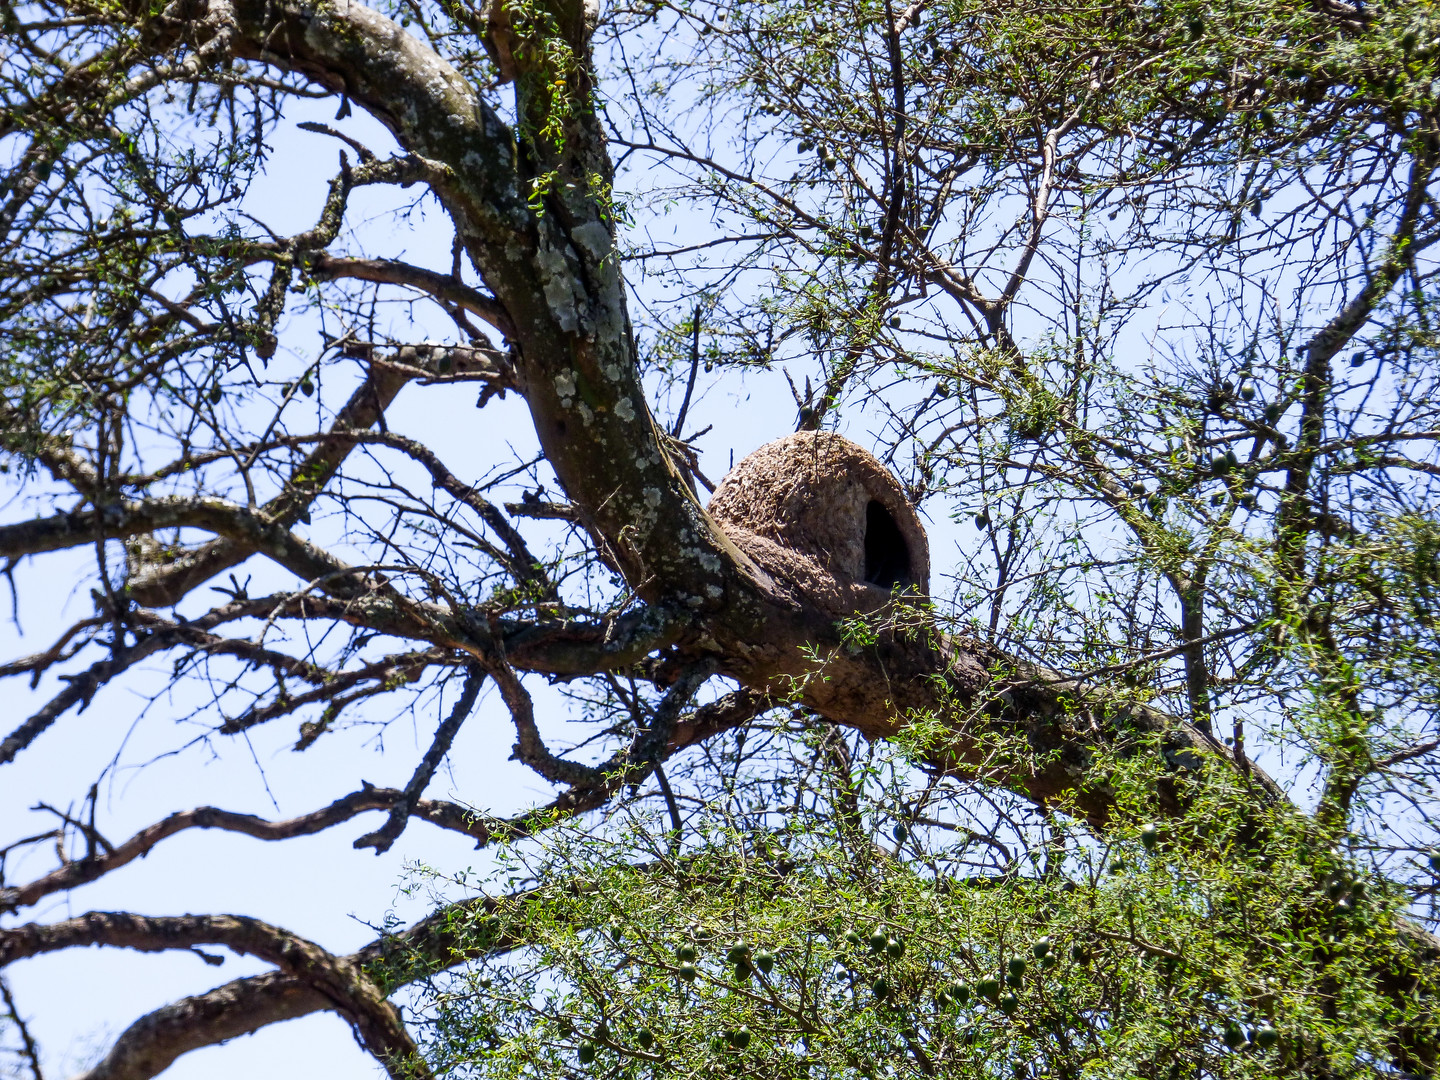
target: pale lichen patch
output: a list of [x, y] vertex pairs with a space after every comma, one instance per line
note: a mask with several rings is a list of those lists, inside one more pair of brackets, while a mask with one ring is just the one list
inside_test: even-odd
[[591, 221], [582, 224], [571, 230], [572, 239], [594, 259], [600, 260], [610, 253], [612, 244], [609, 232], [601, 222]]

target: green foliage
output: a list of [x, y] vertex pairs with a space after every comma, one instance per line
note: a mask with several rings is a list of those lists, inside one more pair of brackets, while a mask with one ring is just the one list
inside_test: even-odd
[[[919, 828], [920, 854], [890, 849], [826, 813], [736, 818], [712, 804], [693, 817], [694, 843], [669, 848], [661, 823], [635, 818], [593, 830], [557, 830], [504, 871], [546, 883], [503, 907], [508, 948], [464, 973], [437, 980], [424, 1002], [432, 1064], [456, 1076], [702, 1076], [745, 1072], [768, 1077], [971, 1076], [1271, 1076], [1282, 1070], [1338, 1076], [1368, 1073], [1400, 1026], [1434, 1030], [1425, 986], [1404, 1012], [1376, 984], [1376, 963], [1401, 951], [1393, 889], [1340, 860], [1316, 857], [1301, 815], [1261, 812], [1240, 782], [1212, 783], [1186, 820], [1123, 827], [1104, 845], [1078, 826], [1057, 827], [998, 874], [958, 876], [940, 869], [957, 845], [952, 832]], [[1143, 768], [1117, 761], [1112, 772], [1121, 809], [1153, 780]]]

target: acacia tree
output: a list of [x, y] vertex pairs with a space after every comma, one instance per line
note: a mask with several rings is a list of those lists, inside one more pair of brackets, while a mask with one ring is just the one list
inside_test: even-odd
[[[752, 730], [805, 749], [773, 753], [756, 823], [819, 762], [847, 774], [843, 733], [872, 741], [907, 734], [908, 764], [929, 780], [903, 814], [935, 829], [958, 826], [928, 802], [957, 786], [989, 807], [966, 833], [1012, 854], [1133, 836], [1143, 820], [1230, 822], [1192, 840], [1212, 864], [1297, 865], [1285, 924], [1264, 933], [1323, 942], [1306, 969], [1332, 1023], [1348, 1022], [1337, 972], [1375, 994], [1378, 1036], [1340, 1062], [1323, 1043], [1289, 1042], [1284, 1067], [1323, 1076], [1363, 1067], [1434, 1070], [1431, 824], [1436, 743], [1433, 285], [1436, 34], [1428, 7], [1266, 3], [835, 3], [822, 10], [778, 0], [604, 8], [565, 2], [349, 4], [204, 1], [159, 7], [42, 3], [5, 6], [4, 454], [35, 515], [0, 527], [12, 583], [65, 548], [94, 551], [94, 613], [3, 673], [64, 684], [0, 741], [0, 768], [19, 769], [58, 741], [66, 716], [158, 658], [212, 688], [216, 738], [298, 716], [300, 749], [454, 679], [459, 690], [404, 790], [368, 787], [289, 821], [190, 807], [121, 842], [86, 815], [65, 818], [54, 871], [0, 891], [7, 913], [113, 873], [182, 829], [223, 827], [273, 841], [332, 828], [370, 810], [387, 816], [355, 846], [388, 849], [414, 817], [489, 842], [515, 842], [621, 800], [661, 798], [670, 832], [756, 764]], [[706, 513], [688, 409], [707, 385], [777, 364], [794, 371], [800, 429], [880, 418], [875, 444], [917, 505], [973, 523], [973, 547], [937, 556], [957, 588], [935, 600], [819, 597], [761, 564]], [[468, 923], [490, 900], [462, 902], [348, 957], [247, 917], [103, 913], [0, 930], [0, 963], [92, 943], [156, 950], [222, 944], [276, 968], [138, 1019], [88, 1076], [151, 1077], [181, 1053], [317, 1009], [339, 1012], [392, 1075], [426, 1068], [392, 993], [442, 967], [545, 939], [546, 923]], [[514, 717], [516, 757], [557, 790], [551, 802], [504, 821], [423, 794], [487, 681]], [[486, 483], [498, 461], [450, 463], [385, 420], [403, 389], [470, 394], [523, 396], [543, 458]], [[246, 197], [291, 109], [314, 96], [337, 99], [336, 123], [302, 126], [341, 148], [320, 217], [298, 233], [268, 227]], [[382, 256], [346, 227], [365, 189], [417, 188], [453, 225], [453, 250], [429, 267]], [[541, 677], [567, 685], [604, 752], [556, 753], [527, 690]], [[647, 206], [702, 205], [712, 218], [678, 249], [641, 246]], [[865, 785], [845, 784], [829, 815], [845, 852], [863, 852]], [[422, 299], [450, 321], [449, 340], [414, 342], [396, 308]], [[1280, 785], [1245, 752], [1254, 738], [1299, 759]], [[336, 125], [359, 109], [394, 138], [378, 151]], [[1021, 863], [1010, 856], [956, 882], [1013, 881]], [[1378, 899], [1358, 938], [1348, 920], [1367, 879]], [[251, 596], [240, 566], [273, 566], [275, 589]]]

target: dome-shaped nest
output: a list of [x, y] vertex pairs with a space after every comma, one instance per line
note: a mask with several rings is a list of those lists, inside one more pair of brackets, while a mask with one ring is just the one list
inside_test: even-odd
[[724, 478], [709, 502], [708, 512], [740, 548], [771, 574], [826, 606], [844, 610], [873, 609], [895, 590], [928, 594], [928, 545], [922, 525], [895, 478], [872, 454], [842, 436], [828, 432], [800, 432], [762, 446], [740, 462]]

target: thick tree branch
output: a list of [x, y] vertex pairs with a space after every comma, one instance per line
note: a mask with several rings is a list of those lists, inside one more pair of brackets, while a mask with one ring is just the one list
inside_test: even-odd
[[[182, 999], [142, 1017], [123, 1032], [104, 1059], [77, 1080], [150, 1080], [184, 1053], [253, 1032], [274, 1023], [336, 1008], [331, 997], [300, 976], [279, 971], [234, 981], [203, 994]], [[482, 947], [456, 930], [479, 914], [497, 912], [506, 901], [524, 900], [524, 895], [497, 899], [483, 898], [443, 908], [403, 932], [379, 938], [351, 955], [334, 959], [349, 970], [376, 972], [391, 990], [432, 972], [453, 967], [484, 954], [500, 954], [515, 944], [502, 934]]]
[[230, 982], [206, 993], [178, 1000], [138, 1019], [121, 1034], [104, 1058], [76, 1080], [148, 1080], [164, 1071], [183, 1054], [260, 1030], [268, 1025], [330, 1009], [329, 999], [301, 978], [279, 972], [274, 972]]
[[241, 955], [252, 955], [273, 964], [309, 985], [353, 1026], [357, 1040], [384, 1065], [393, 1080], [412, 1080], [429, 1074], [397, 1011], [358, 963], [349, 958], [334, 956], [304, 938], [254, 918], [231, 915], [144, 916], [123, 912], [93, 912], [51, 925], [30, 924], [0, 931], [0, 968], [22, 959], [72, 947], [98, 945], [156, 952], [219, 944]]

